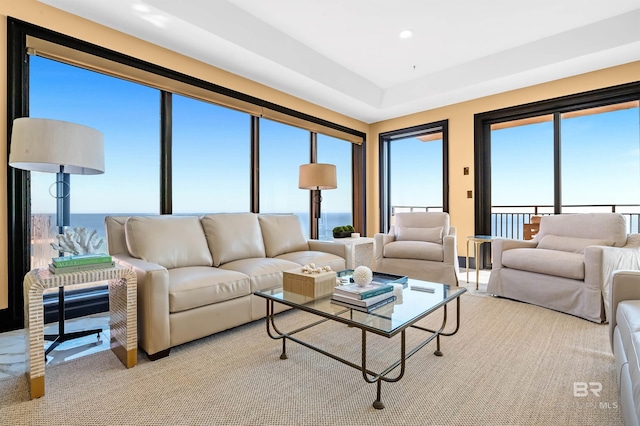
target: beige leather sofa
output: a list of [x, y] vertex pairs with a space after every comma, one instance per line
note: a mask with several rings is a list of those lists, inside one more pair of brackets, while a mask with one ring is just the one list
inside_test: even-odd
[[611, 344], [614, 355], [620, 395], [621, 408], [626, 426], [638, 426], [640, 417], [640, 271], [621, 270], [613, 273], [611, 292], [611, 305], [612, 315], [609, 326]]
[[252, 295], [255, 291], [282, 285], [282, 272], [310, 263], [322, 266], [327, 265], [336, 270], [345, 269], [348, 248], [343, 245], [305, 239], [297, 215], [259, 215], [251, 213], [213, 214], [201, 216], [157, 216], [105, 217], [108, 251], [120, 264], [133, 268], [137, 275], [138, 289], [137, 293], [139, 346], [154, 360], [168, 355], [171, 347], [255, 320], [265, 316], [265, 299]]
[[458, 286], [459, 269], [457, 251], [456, 228], [450, 225], [449, 213], [443, 212], [409, 212], [395, 214], [395, 223], [386, 234], [382, 233], [375, 234], [376, 266], [376, 271], [405, 276], [416, 279]]
[[539, 233], [531, 241], [503, 239], [494, 240], [492, 244], [493, 262], [487, 290], [488, 293], [537, 305], [574, 315], [595, 322], [601, 322], [609, 319], [609, 294], [611, 273], [617, 269], [635, 269], [639, 263], [640, 253], [640, 234], [628, 235], [624, 216], [614, 213], [590, 213], [586, 214], [565, 214], [541, 217]]

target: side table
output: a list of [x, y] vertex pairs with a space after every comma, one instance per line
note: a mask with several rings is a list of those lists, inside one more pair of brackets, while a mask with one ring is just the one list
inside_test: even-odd
[[137, 364], [137, 281], [136, 274], [129, 268], [117, 267], [53, 275], [47, 268], [35, 269], [26, 274], [24, 278], [25, 312], [25, 326], [28, 330], [29, 342], [27, 349], [28, 353], [29, 365], [28, 377], [31, 399], [42, 397], [45, 393], [44, 324], [43, 293], [45, 289], [71, 285], [108, 281], [109, 295], [111, 349], [127, 368], [131, 368]]
[[475, 262], [476, 276], [476, 290], [478, 290], [479, 275], [478, 258], [477, 258], [479, 250], [482, 244], [487, 243], [491, 243], [496, 237], [491, 236], [487, 235], [477, 235], [473, 236], [468, 236], [467, 239], [466, 269], [466, 276], [467, 284], [469, 281], [469, 243], [472, 242], [474, 243], [474, 255], [473, 257]]
[[375, 270], [375, 261], [374, 238], [360, 237], [354, 238], [349, 237], [345, 238], [339, 238], [328, 241], [338, 244], [342, 244], [347, 246], [347, 250], [346, 269], [355, 269], [355, 267], [364, 265], [368, 267], [372, 270]]

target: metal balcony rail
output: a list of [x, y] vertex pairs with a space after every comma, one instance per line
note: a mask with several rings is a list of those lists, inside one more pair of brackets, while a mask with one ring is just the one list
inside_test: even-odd
[[[531, 222], [531, 216], [538, 215], [549, 215], [554, 214], [554, 205], [502, 205], [492, 206], [491, 215], [491, 235], [505, 238], [524, 239], [523, 225]], [[562, 213], [579, 213], [616, 212], [622, 214], [626, 220], [628, 233], [640, 233], [640, 204], [601, 204], [599, 205], [562, 205]], [[392, 216], [399, 212], [430, 211], [443, 211], [442, 206], [392, 206]], [[391, 223], [394, 223], [393, 217]]]

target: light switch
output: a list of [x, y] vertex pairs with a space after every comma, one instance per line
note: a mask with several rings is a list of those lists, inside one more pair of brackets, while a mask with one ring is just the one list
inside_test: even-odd
[[472, 191], [470, 190], [468, 191], [467, 192], [467, 198], [472, 198]]
[[463, 172], [464, 175], [469, 175], [469, 167], [464, 167]]

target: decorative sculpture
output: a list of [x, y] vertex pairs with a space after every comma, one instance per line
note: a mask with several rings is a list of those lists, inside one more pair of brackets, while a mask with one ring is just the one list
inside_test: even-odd
[[363, 287], [367, 285], [372, 282], [373, 276], [373, 272], [369, 267], [365, 266], [359, 266], [355, 268], [352, 276], [355, 283], [359, 286]]
[[56, 235], [59, 244], [51, 243], [51, 246], [57, 251], [69, 253], [76, 255], [81, 254], [90, 254], [97, 253], [104, 243], [104, 239], [97, 236], [97, 230], [90, 231], [86, 228], [80, 227], [76, 227], [72, 229], [66, 228], [63, 234]]
[[316, 267], [317, 266], [313, 263], [309, 263], [311, 264], [304, 265], [301, 269], [301, 273], [311, 274], [315, 273], [328, 272], [332, 270], [330, 266]]

